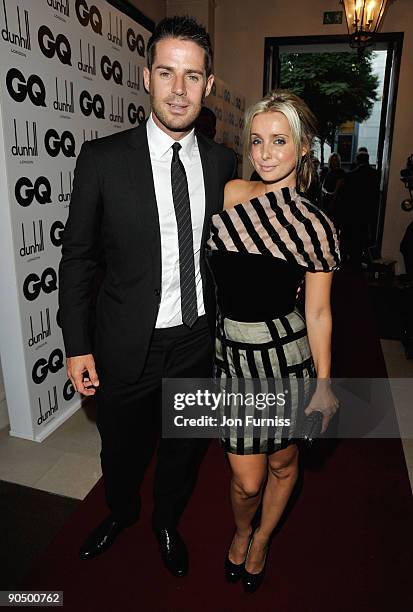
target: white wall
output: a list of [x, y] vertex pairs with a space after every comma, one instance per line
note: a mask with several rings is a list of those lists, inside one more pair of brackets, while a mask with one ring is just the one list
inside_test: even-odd
[[413, 214], [404, 212], [400, 207], [400, 203], [408, 196], [408, 192], [400, 180], [400, 170], [405, 167], [407, 156], [413, 152], [413, 114], [412, 110], [413, 86], [413, 8], [411, 0], [398, 0], [390, 6], [384, 25], [384, 31], [404, 31], [404, 42], [397, 101], [390, 171], [389, 184], [383, 242], [383, 256], [398, 260], [398, 271], [404, 271], [404, 265], [401, 265], [402, 259], [399, 247], [407, 225], [413, 220]]
[[6, 401], [3, 377], [1, 365], [1, 360], [0, 362], [0, 429], [1, 429], [7, 426], [9, 422], [9, 420]]

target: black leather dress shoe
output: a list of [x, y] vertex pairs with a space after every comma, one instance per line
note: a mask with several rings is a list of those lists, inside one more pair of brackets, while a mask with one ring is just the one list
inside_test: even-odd
[[126, 527], [131, 525], [133, 523], [125, 523], [115, 519], [112, 515], [109, 515], [102, 523], [98, 525], [86, 539], [80, 548], [79, 555], [82, 560], [91, 559], [105, 552], [113, 543], [120, 532]]
[[177, 530], [173, 528], [155, 528], [155, 533], [159, 543], [161, 556], [165, 566], [173, 576], [180, 577], [187, 575], [188, 570], [188, 555], [185, 543], [183, 541]]

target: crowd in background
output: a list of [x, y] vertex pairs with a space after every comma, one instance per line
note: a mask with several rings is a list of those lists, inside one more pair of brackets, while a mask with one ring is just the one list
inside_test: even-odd
[[339, 232], [342, 257], [343, 261], [360, 271], [363, 255], [374, 242], [373, 234], [377, 219], [379, 202], [379, 172], [370, 165], [368, 150], [364, 147], [359, 147], [354, 163], [348, 173], [342, 168], [340, 155], [335, 151], [330, 155], [327, 166], [320, 169], [320, 163], [312, 151], [313, 169], [313, 176], [311, 185], [306, 195], [311, 201], [325, 212], [334, 222]]

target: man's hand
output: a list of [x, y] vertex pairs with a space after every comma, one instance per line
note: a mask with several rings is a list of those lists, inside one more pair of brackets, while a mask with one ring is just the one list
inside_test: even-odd
[[76, 391], [84, 395], [89, 396], [94, 395], [96, 390], [94, 387], [99, 386], [99, 380], [96, 372], [94, 359], [92, 354], [85, 354], [87, 355], [76, 356], [67, 358], [67, 373]]

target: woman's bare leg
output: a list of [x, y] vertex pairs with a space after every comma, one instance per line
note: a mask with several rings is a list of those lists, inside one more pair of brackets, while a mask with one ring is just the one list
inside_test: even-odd
[[236, 564], [240, 564], [244, 562], [245, 557], [247, 550], [249, 537], [251, 532], [251, 521], [256, 511], [261, 499], [262, 488], [267, 474], [267, 457], [265, 454], [247, 455], [239, 455], [228, 453], [228, 457], [232, 471], [232, 475], [230, 492], [232, 507], [234, 515], [236, 530], [229, 552], [229, 557], [230, 561]]
[[286, 448], [278, 451], [268, 457], [268, 476], [266, 485], [263, 496], [263, 502], [261, 520], [260, 526], [256, 529], [246, 565], [247, 571], [251, 573], [258, 573], [263, 569], [269, 539], [272, 532], [276, 526], [284, 510], [296, 482], [298, 474], [298, 450], [296, 445], [291, 445]]

